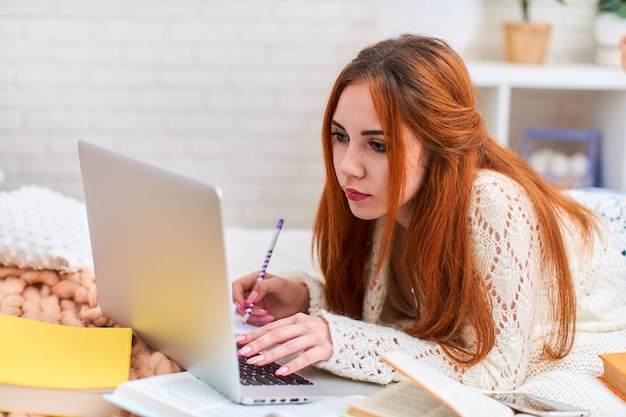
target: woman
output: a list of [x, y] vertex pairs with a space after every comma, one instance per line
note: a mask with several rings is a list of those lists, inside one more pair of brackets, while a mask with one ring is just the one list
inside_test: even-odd
[[251, 302], [255, 306], [248, 322], [264, 326], [237, 338], [239, 354], [260, 365], [299, 353], [276, 372], [287, 375], [311, 364], [343, 376], [385, 384], [401, 377], [378, 359], [387, 352], [402, 349], [466, 384], [487, 389], [514, 389], [532, 375], [537, 364], [555, 362], [569, 354], [575, 340], [576, 294], [587, 292], [601, 275], [606, 247], [600, 223], [591, 211], [548, 184], [517, 154], [499, 145], [487, 132], [485, 124], [475, 109], [473, 88], [461, 58], [443, 40], [407, 34], [366, 47], [338, 76], [327, 103], [322, 132], [326, 179], [313, 228], [316, 253], [324, 280], [303, 276], [292, 279], [269, 275], [257, 283], [255, 272], [233, 283], [233, 299], [240, 313]]

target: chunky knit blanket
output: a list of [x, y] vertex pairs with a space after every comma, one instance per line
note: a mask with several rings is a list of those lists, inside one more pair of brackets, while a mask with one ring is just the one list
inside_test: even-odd
[[[94, 275], [92, 271], [88, 269], [75, 272], [61, 272], [53, 270], [42, 270], [22, 269], [14, 267], [0, 267], [0, 314], [4, 314], [70, 326], [89, 327], [100, 327], [115, 326], [116, 324], [103, 315], [99, 307]], [[132, 346], [131, 356], [130, 379], [142, 378], [154, 375], [181, 371], [178, 365], [161, 353], [150, 348], [140, 339], [134, 336]], [[17, 417], [23, 414], [0, 412], [1, 417]], [[129, 414], [119, 410], [118, 417], [124, 416]]]

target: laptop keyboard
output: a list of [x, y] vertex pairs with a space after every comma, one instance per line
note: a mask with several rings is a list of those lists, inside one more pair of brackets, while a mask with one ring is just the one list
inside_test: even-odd
[[263, 366], [251, 365], [246, 363], [246, 358], [242, 357], [239, 357], [240, 378], [242, 385], [313, 385], [313, 382], [297, 374], [297, 373], [286, 376], [277, 376], [273, 373], [281, 366], [275, 362]]

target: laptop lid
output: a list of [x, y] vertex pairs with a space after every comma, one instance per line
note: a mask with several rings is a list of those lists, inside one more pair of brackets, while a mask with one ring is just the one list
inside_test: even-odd
[[83, 141], [78, 144], [81, 170], [100, 306], [104, 314], [121, 325], [131, 327], [143, 340], [216, 389], [235, 401], [241, 400], [238, 366], [235, 350], [232, 309], [230, 298], [230, 285], [227, 277], [220, 190], [115, 153]]
[[250, 404], [301, 402], [338, 395], [368, 394], [381, 388], [377, 385], [350, 381], [310, 367], [299, 373], [313, 381], [315, 385], [295, 386], [245, 386], [240, 383], [238, 361], [234, 339], [235, 329], [226, 259], [220, 189], [118, 154], [81, 140], [78, 148], [100, 306], [104, 314], [121, 325], [133, 328], [137, 335], [152, 347], [164, 353], [181, 366], [235, 402]]

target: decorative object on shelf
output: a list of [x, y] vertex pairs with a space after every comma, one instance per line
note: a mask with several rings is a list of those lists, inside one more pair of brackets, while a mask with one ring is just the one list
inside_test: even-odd
[[594, 20], [594, 36], [597, 44], [596, 53], [596, 63], [604, 65], [612, 65], [619, 66], [621, 61], [619, 44], [621, 36], [626, 35], [626, 0], [597, 0], [597, 14]]
[[597, 132], [592, 130], [556, 129], [526, 128], [522, 139], [521, 152], [533, 168], [542, 174], [550, 181], [565, 188], [591, 187], [597, 185], [596, 174], [597, 170], [598, 136]]
[[477, 91], [477, 108], [485, 120], [490, 133], [504, 145], [519, 149], [524, 127], [535, 126], [552, 126], [597, 129], [601, 142], [598, 148], [597, 186], [626, 192], [626, 125], [624, 117], [626, 113], [626, 75], [622, 69], [593, 64], [567, 63], [557, 65], [523, 66], [501, 62], [467, 62], [468, 68]]
[[439, 0], [435, 1], [429, 0], [387, 0], [378, 2], [379, 8], [377, 15], [379, 29], [383, 37], [392, 36], [407, 32], [416, 33], [439, 37], [449, 42], [452, 47], [462, 54], [465, 49], [471, 45], [477, 34], [481, 24], [483, 11], [482, 0]]
[[[546, 58], [552, 31], [552, 24], [548, 22], [536, 22], [530, 19], [530, 0], [519, 0], [522, 13], [522, 21], [507, 21], [503, 23], [505, 57], [508, 62], [521, 63], [540, 64], [544, 62]], [[564, 0], [557, 0], [559, 3], [564, 4]]]

